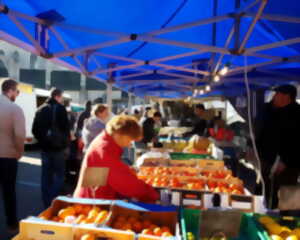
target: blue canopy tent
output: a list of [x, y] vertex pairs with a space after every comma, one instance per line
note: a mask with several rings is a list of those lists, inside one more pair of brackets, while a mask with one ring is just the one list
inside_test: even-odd
[[[138, 96], [151, 96], [169, 98], [192, 96], [196, 89], [207, 95], [239, 95], [244, 77], [244, 73], [248, 71], [251, 87], [264, 88], [283, 82], [294, 82], [299, 80], [300, 44], [300, 6], [296, 0], [285, 0], [284, 7], [281, 0], [233, 0], [229, 1], [207, 0], [166, 0], [162, 1], [120, 0], [101, 1], [94, 0], [78, 1], [0, 0], [0, 39], [6, 41], [63, 65], [68, 68], [95, 77], [100, 81], [105, 81]], [[230, 68], [226, 76], [222, 76], [220, 71], [226, 66]], [[208, 84], [212, 87], [210, 92], [204, 92]], [[245, 67], [245, 55], [248, 61]]]

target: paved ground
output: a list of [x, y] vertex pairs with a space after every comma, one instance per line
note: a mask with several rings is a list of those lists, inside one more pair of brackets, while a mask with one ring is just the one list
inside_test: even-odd
[[[43, 208], [41, 199], [40, 182], [41, 166], [40, 168], [41, 162], [39, 158], [39, 154], [35, 152], [28, 152], [25, 157], [24, 157], [19, 161], [17, 183], [17, 193], [18, 213], [18, 217], [20, 220], [25, 218], [31, 215], [36, 215], [41, 212]], [[2, 193], [0, 190], [0, 239], [2, 240], [11, 239], [11, 236], [6, 231], [4, 211], [3, 206]]]

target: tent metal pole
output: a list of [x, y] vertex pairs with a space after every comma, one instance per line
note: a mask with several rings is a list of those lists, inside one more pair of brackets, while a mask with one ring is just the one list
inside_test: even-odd
[[[237, 50], [239, 49], [240, 39], [240, 30], [241, 16], [237, 15], [234, 20], [235, 21], [234, 24], [234, 49]], [[240, 8], [240, 5], [241, 1], [239, 0], [235, 0], [235, 8], [238, 9]]]
[[91, 57], [97, 66], [97, 68], [102, 68], [102, 66], [99, 62], [94, 55], [91, 55]]
[[252, 22], [242, 42], [240, 46], [239, 47], [238, 52], [241, 53], [244, 49], [248, 40], [250, 37], [253, 31], [255, 26], [261, 15], [262, 14], [265, 7], [268, 1], [269, 0], [261, 0], [261, 3], [257, 13]]
[[[265, 66], [269, 66], [280, 63], [283, 64], [285, 63], [298, 62], [300, 61], [300, 56], [294, 56], [286, 59], [280, 58], [282, 59], [277, 59], [261, 63], [256, 64], [248, 65], [246, 69], [247, 71], [251, 71], [252, 69], [261, 67]], [[226, 75], [228, 76], [237, 74], [243, 71], [244, 71], [245, 67], [237, 67], [237, 68], [230, 70], [228, 74]]]
[[136, 64], [131, 64], [127, 65], [119, 66], [111, 68], [101, 69], [97, 69], [91, 72], [91, 75], [94, 75], [102, 73], [107, 73], [115, 71], [120, 70], [131, 68], [134, 68], [142, 65], [144, 64], [134, 63]]
[[132, 78], [140, 76], [149, 75], [147, 74], [151, 74], [153, 73], [152, 69], [151, 71], [147, 71], [143, 72], [130, 74], [124, 75], [118, 78], [118, 80], [121, 80], [125, 79]]
[[229, 50], [225, 49], [226, 48], [215, 47], [203, 44], [198, 44], [185, 42], [179, 41], [171, 40], [160, 38], [156, 38], [151, 36], [145, 35], [140, 35], [142, 36], [138, 36], [138, 40], [140, 40], [148, 42], [158, 43], [167, 45], [171, 45], [186, 48], [197, 49], [203, 51], [211, 52], [220, 53], [230, 54]]
[[33, 45], [35, 47], [39, 54], [38, 55], [47, 53], [45, 51], [40, 45], [31, 35], [23, 25], [22, 23], [17, 20], [15, 16], [9, 15], [8, 16], [10, 19], [17, 27], [25, 36]]
[[177, 73], [173, 73], [161, 70], [158, 70], [157, 73], [167, 76], [169, 76], [181, 78], [188, 80], [194, 81], [198, 81], [199, 79], [195, 77], [191, 76], [187, 76], [182, 74]]
[[276, 56], [266, 55], [268, 54], [254, 53], [255, 52], [251, 53], [247, 52], [247, 56], [258, 57], [258, 58], [273, 59], [280, 59], [278, 58], [282, 59], [280, 57]]
[[[233, 26], [229, 34], [224, 47], [227, 48], [228, 48], [229, 45], [234, 35], [235, 31], [235, 26]], [[225, 54], [222, 53], [219, 58], [214, 68], [213, 73], [215, 74], [219, 68], [219, 67], [222, 62], [223, 58]]]
[[[69, 50], [70, 49], [68, 45], [63, 39], [59, 33], [60, 32], [57, 32], [55, 28], [51, 26], [49, 26], [49, 28], [55, 36], [57, 39], [62, 45], [65, 49], [65, 50]], [[87, 70], [88, 68], [84, 66], [78, 58], [77, 56], [73, 56], [74, 61], [76, 62], [84, 74], [89, 70]]]
[[53, 57], [57, 58], [64, 57], [76, 54], [79, 54], [86, 51], [91, 50], [99, 49], [107, 47], [116, 45], [130, 41], [130, 37], [128, 36], [122, 38], [108, 41], [84, 47], [76, 48], [65, 51], [57, 52], [53, 54]]
[[[9, 9], [8, 15], [9, 15], [17, 17], [28, 20], [29, 21], [42, 24], [45, 24], [45, 21], [42, 19], [32, 16], [24, 14], [18, 11], [12, 10], [14, 9]], [[0, 10], [3, 10], [5, 7], [5, 5], [0, 4]]]
[[144, 61], [142, 60], [140, 60], [132, 58], [128, 58], [126, 57], [113, 55], [104, 53], [97, 51], [93, 52], [93, 55], [95, 55], [104, 57], [114, 59], [130, 62], [140, 63], [144, 63]]
[[109, 81], [107, 83], [107, 89], [106, 93], [107, 97], [106, 102], [107, 105], [110, 110], [111, 112], [112, 110], [112, 92], [113, 94], [112, 89], [112, 87], [113, 83]]
[[160, 58], [152, 60], [150, 61], [153, 63], [157, 63], [167, 61], [173, 60], [186, 57], [197, 55], [199, 55], [205, 52], [203, 51], [192, 51], [194, 52], [189, 52], [181, 54], [179, 54], [171, 56]]
[[209, 75], [209, 73], [205, 71], [194, 69], [187, 68], [176, 66], [164, 64], [156, 63], [149, 62], [149, 65], [155, 66], [163, 68], [167, 70], [172, 70], [170, 69], [181, 71], [187, 72], [200, 74], [205, 75]]
[[[260, 19], [264, 19], [272, 21], [284, 22], [291, 23], [300, 23], [300, 18], [287, 16], [280, 15], [274, 14], [262, 14], [260, 18]], [[245, 17], [254, 17], [255, 15], [255, 13], [251, 12], [247, 12], [245, 15]]]
[[277, 42], [263, 45], [246, 49], [245, 52], [246, 56], [249, 53], [257, 52], [259, 51], [271, 49], [294, 44], [299, 43], [300, 43], [300, 37], [296, 37], [298, 38], [293, 38], [285, 40], [284, 40]]

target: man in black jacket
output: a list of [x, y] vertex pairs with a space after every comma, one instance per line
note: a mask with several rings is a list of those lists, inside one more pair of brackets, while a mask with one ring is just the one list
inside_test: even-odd
[[184, 135], [193, 135], [204, 136], [207, 132], [207, 122], [204, 118], [205, 110], [205, 108], [203, 104], [197, 104], [195, 107], [194, 113], [195, 113], [197, 119], [196, 119], [194, 123], [194, 127], [192, 131]]
[[70, 126], [66, 109], [63, 105], [63, 92], [58, 89], [51, 89], [51, 96], [37, 111], [35, 116], [32, 130], [33, 134], [38, 141], [42, 150], [41, 154], [42, 162], [42, 172], [41, 185], [43, 202], [46, 207], [50, 206], [52, 200], [59, 195], [64, 183], [65, 169], [65, 151], [68, 146], [70, 135]]
[[81, 137], [82, 132], [85, 120], [89, 118], [90, 118], [91, 115], [92, 103], [91, 101], [87, 101], [85, 107], [85, 111], [82, 112], [79, 116], [77, 123], [76, 135], [77, 137]]
[[262, 116], [258, 121], [258, 125], [256, 125], [257, 136], [257, 147], [262, 163], [262, 174], [265, 181], [266, 189], [266, 198], [269, 208], [276, 208], [278, 204], [278, 191], [281, 185], [296, 185], [300, 171], [299, 139], [300, 133], [300, 105], [296, 102], [297, 90], [293, 85], [283, 85], [274, 89], [275, 95], [270, 103], [266, 104]]
[[160, 112], [155, 112], [152, 117], [147, 118], [143, 123], [143, 142], [146, 144], [151, 142], [155, 140], [155, 138], [157, 135], [158, 134], [155, 129], [155, 125], [160, 125], [162, 116]]

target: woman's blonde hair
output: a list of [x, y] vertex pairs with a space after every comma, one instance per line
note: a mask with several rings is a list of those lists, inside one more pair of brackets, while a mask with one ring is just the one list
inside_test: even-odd
[[137, 121], [135, 117], [130, 116], [126, 115], [120, 115], [113, 117], [106, 125], [106, 130], [109, 135], [113, 135], [115, 133], [122, 135], [125, 135], [130, 137], [134, 140], [140, 140], [142, 137], [143, 133], [142, 129]]
[[97, 104], [93, 107], [92, 111], [92, 115], [95, 116], [99, 115], [98, 114], [103, 112], [108, 109], [107, 105], [103, 104]]

